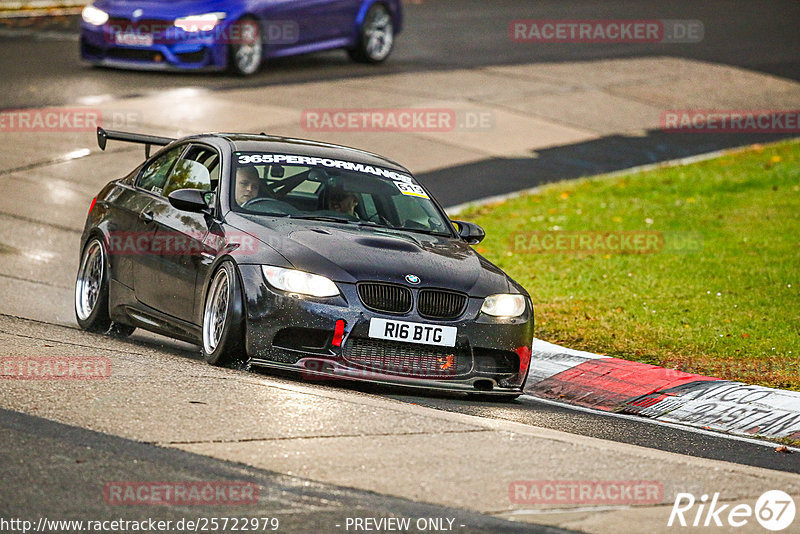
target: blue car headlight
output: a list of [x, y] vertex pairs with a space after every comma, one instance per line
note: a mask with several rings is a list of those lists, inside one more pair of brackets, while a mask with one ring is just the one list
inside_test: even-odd
[[193, 33], [200, 32], [205, 32], [213, 30], [221, 21], [225, 19], [227, 13], [221, 12], [216, 12], [182, 17], [175, 19], [174, 24], [177, 27], [187, 32]]
[[96, 26], [103, 26], [109, 19], [109, 14], [91, 4], [89, 4], [82, 10], [82, 20], [88, 24]]
[[280, 290], [292, 293], [317, 297], [332, 297], [340, 294], [338, 289], [334, 282], [323, 276], [292, 269], [288, 269], [267, 265], [263, 265], [262, 270], [267, 282], [272, 286]]
[[522, 315], [525, 311], [526, 305], [524, 296], [520, 294], [495, 294], [486, 297], [482, 306], [481, 312], [488, 315], [498, 317], [517, 317]]

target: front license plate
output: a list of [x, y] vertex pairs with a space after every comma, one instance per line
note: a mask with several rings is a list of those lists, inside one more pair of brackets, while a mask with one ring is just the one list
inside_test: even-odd
[[433, 325], [403, 321], [371, 318], [369, 328], [369, 337], [373, 338], [407, 342], [451, 347], [455, 346], [457, 334], [457, 327]]
[[125, 33], [116, 33], [115, 38], [116, 44], [131, 46], [152, 46], [153, 42], [153, 36], [149, 34]]

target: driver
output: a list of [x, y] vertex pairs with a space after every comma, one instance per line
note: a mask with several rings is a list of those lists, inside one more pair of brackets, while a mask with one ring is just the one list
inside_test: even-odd
[[235, 199], [238, 205], [242, 206], [249, 201], [259, 196], [260, 184], [260, 178], [257, 170], [252, 166], [245, 166], [237, 168], [235, 182]]
[[334, 189], [331, 193], [329, 204], [331, 209], [341, 212], [352, 217], [359, 217], [354, 211], [359, 202], [358, 196], [354, 193], [340, 189]]

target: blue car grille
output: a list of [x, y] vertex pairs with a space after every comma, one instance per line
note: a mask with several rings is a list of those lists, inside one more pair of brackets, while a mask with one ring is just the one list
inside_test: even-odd
[[115, 44], [115, 39], [117, 34], [124, 34], [131, 33], [139, 35], [152, 35], [154, 43], [169, 44], [173, 44], [179, 42], [180, 38], [173, 21], [168, 20], [148, 19], [142, 19], [133, 21], [126, 18], [111, 18], [104, 27], [104, 31], [105, 37], [108, 43]]
[[146, 49], [115, 48], [114, 48], [112, 48], [107, 53], [108, 58], [125, 60], [146, 61], [155, 61], [157, 53], [152, 50]]
[[131, 30], [151, 33], [156, 32], [161, 32], [174, 27], [174, 22], [169, 20], [149, 19], [142, 19], [134, 21], [126, 18], [116, 17], [108, 20], [106, 24], [110, 30], [119, 31]]

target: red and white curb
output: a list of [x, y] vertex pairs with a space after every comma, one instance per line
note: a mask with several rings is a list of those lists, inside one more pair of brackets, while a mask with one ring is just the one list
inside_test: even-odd
[[757, 436], [800, 440], [800, 392], [780, 390], [710, 377], [569, 349], [534, 338], [530, 370], [525, 392], [532, 396], [605, 411], [638, 415], [659, 421], [674, 423], [746, 436]]

